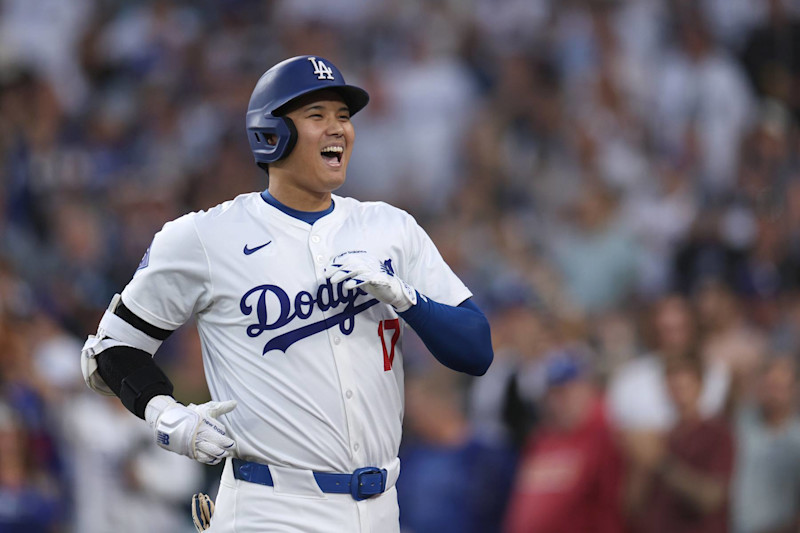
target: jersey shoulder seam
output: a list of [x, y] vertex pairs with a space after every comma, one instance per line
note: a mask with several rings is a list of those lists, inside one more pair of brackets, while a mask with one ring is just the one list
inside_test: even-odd
[[400, 222], [406, 224], [410, 221], [415, 221], [414, 217], [410, 213], [403, 209], [383, 201], [361, 201], [350, 198], [344, 198], [352, 202], [349, 207], [350, 213], [354, 212], [363, 214], [370, 213], [378, 213], [388, 220]]
[[210, 306], [213, 302], [214, 298], [214, 282], [213, 280], [210, 262], [210, 258], [204, 243], [197, 226], [196, 217], [192, 217], [192, 226], [194, 230], [196, 236], [203, 252], [206, 262], [209, 284], [209, 290], [210, 292], [208, 305]]

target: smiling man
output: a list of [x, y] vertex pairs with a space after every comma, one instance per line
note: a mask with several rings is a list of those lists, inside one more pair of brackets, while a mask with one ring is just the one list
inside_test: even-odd
[[[280, 197], [283, 203], [305, 211], [323, 210], [331, 206], [331, 192], [343, 185], [355, 138], [354, 128], [350, 120], [351, 110], [344, 98], [348, 93], [341, 94], [333, 89], [321, 89], [291, 101], [276, 112], [282, 116], [284, 123], [292, 124], [295, 130], [294, 145], [290, 150], [297, 155], [280, 159], [269, 164], [270, 183], [269, 192], [273, 197]], [[278, 136], [265, 127], [262, 134], [268, 146], [278, 146]], [[358, 98], [366, 98], [366, 94], [350, 93], [351, 104], [355, 110], [366, 104]], [[251, 120], [263, 119], [260, 114], [250, 112]], [[259, 131], [252, 131], [253, 139], [258, 135]]]
[[[472, 295], [442, 259], [432, 241], [409, 214], [381, 202], [365, 203], [331, 194], [344, 183], [356, 135], [350, 118], [369, 102], [365, 90], [346, 84], [338, 69], [326, 59], [302, 55], [275, 65], [260, 78], [253, 92], [246, 119], [247, 134], [256, 163], [269, 174], [268, 190], [245, 194], [206, 211], [191, 213], [167, 224], [156, 235], [130, 283], [114, 300], [82, 352], [82, 368], [87, 384], [96, 391], [119, 396], [124, 406], [151, 425], [157, 445], [209, 465], [226, 459], [214, 513], [206, 497], [195, 500], [196, 526], [214, 533], [317, 532], [399, 532], [397, 497], [394, 487], [400, 469], [397, 457], [403, 416], [402, 330], [407, 323], [417, 332], [436, 359], [449, 368], [477, 376], [486, 372], [493, 358], [488, 321], [471, 299]], [[192, 317], [196, 317], [212, 403], [185, 406], [172, 397], [172, 384], [151, 358], [167, 335]]]

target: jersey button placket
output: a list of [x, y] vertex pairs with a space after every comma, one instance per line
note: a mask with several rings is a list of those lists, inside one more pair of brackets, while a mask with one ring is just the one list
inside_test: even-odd
[[319, 273], [324, 267], [325, 259], [328, 254], [327, 251], [322, 243], [322, 237], [318, 234], [312, 234], [309, 239], [308, 245], [317, 266], [316, 267]]
[[348, 423], [348, 434], [350, 438], [350, 452], [353, 456], [358, 453], [361, 446], [360, 442], [363, 437], [363, 427], [361, 420], [360, 410], [354, 399], [354, 384], [350, 358], [344, 352], [343, 340], [341, 336], [330, 331], [329, 337], [339, 370], [339, 384], [344, 400], [344, 405], [343, 405]]
[[340, 393], [344, 397], [343, 406], [347, 423], [347, 432], [349, 443], [349, 448], [351, 457], [357, 452], [360, 445], [352, 441], [361, 438], [358, 410], [352, 399], [354, 395], [352, 391], [354, 387], [353, 375], [347, 355], [344, 352], [344, 348], [341, 344], [341, 337], [329, 330], [328, 336], [332, 351], [335, 359], [339, 377], [339, 390], [344, 392]]
[[[354, 455], [358, 453], [361, 448], [361, 442], [363, 434], [360, 411], [354, 399], [354, 388], [353, 371], [350, 366], [352, 362], [346, 352], [344, 341], [336, 326], [327, 330], [328, 337], [338, 369], [340, 391], [343, 391], [345, 416], [346, 416], [350, 446], [350, 454]], [[325, 242], [326, 236], [315, 233], [308, 236], [308, 246], [316, 265], [317, 270], [321, 275], [327, 261], [335, 251], [327, 249]], [[322, 313], [326, 319], [335, 315], [341, 310], [332, 309]]]

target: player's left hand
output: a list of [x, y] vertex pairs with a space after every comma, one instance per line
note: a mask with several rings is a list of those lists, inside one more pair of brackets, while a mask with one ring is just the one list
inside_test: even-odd
[[415, 289], [396, 276], [390, 260], [382, 261], [362, 251], [348, 251], [335, 256], [325, 268], [325, 275], [334, 284], [344, 281], [344, 289], [362, 288], [380, 301], [391, 305], [399, 312], [405, 311], [417, 303], [417, 294]]

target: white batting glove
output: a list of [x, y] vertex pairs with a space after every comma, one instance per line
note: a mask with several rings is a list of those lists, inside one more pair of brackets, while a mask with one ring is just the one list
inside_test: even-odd
[[157, 445], [165, 449], [183, 455], [205, 464], [214, 465], [230, 455], [234, 448], [235, 442], [227, 436], [225, 427], [217, 418], [233, 410], [238, 403], [234, 400], [219, 402], [209, 402], [199, 405], [192, 404], [185, 406], [169, 396], [161, 395], [155, 397], [148, 402], [145, 412], [145, 419], [155, 433]]
[[402, 312], [407, 310], [417, 302], [417, 295], [414, 289], [395, 275], [390, 259], [382, 261], [362, 251], [349, 251], [335, 256], [325, 268], [325, 275], [334, 284], [344, 281], [344, 289], [362, 288], [380, 301], [393, 306], [397, 311]]

